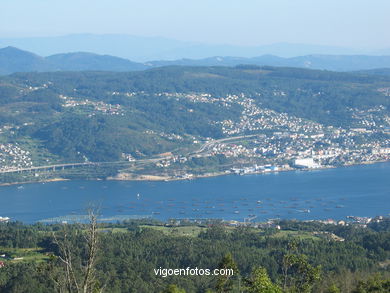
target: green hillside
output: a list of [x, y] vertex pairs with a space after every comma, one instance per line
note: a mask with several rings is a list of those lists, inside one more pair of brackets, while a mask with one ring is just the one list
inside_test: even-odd
[[[244, 65], [233, 68], [225, 67], [165, 67], [145, 71], [124, 73], [104, 72], [19, 73], [0, 78], [0, 122], [4, 128], [0, 137], [3, 142], [14, 143], [26, 141], [37, 150], [33, 152], [37, 158], [51, 156], [50, 162], [120, 161], [131, 157], [136, 159], [149, 158], [162, 153], [186, 154], [197, 150], [204, 151], [200, 143], [243, 135], [267, 135], [272, 139], [276, 136], [300, 135], [307, 138], [326, 135], [323, 140], [311, 142], [317, 147], [359, 145], [370, 143], [387, 147], [389, 121], [390, 80], [388, 76], [346, 73], [290, 68], [261, 67]], [[351, 142], [348, 133], [352, 129], [364, 129]], [[287, 146], [287, 142], [282, 140], [277, 144]], [[344, 133], [341, 138], [334, 135]], [[46, 163], [38, 160], [34, 164]]]

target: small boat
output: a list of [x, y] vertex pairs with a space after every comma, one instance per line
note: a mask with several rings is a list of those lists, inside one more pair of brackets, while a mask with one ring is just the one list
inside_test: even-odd
[[20, 185], [22, 186], [18, 186], [17, 189], [20, 190], [24, 189], [24, 186]]
[[11, 219], [8, 217], [1, 217], [0, 215], [0, 222], [7, 222]]
[[239, 214], [241, 212], [237, 211], [234, 211], [235, 214]]

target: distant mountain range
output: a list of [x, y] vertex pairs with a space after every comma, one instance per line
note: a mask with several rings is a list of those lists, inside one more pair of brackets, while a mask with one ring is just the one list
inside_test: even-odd
[[229, 57], [214, 57], [196, 60], [192, 59], [183, 59], [171, 61], [158, 61], [148, 62], [145, 64], [154, 67], [174, 65], [189, 66], [235, 66], [243, 64], [263, 66], [296, 67], [300, 68], [315, 69], [335, 71], [352, 71], [367, 70], [381, 68], [390, 68], [390, 56], [377, 56], [355, 55], [311, 55], [287, 58], [278, 57], [273, 55], [265, 55], [251, 58]]
[[41, 72], [64, 71], [115, 71], [119, 72], [144, 70], [157, 67], [168, 66], [235, 66], [244, 64], [261, 66], [266, 65], [270, 66], [291, 67], [337, 71], [364, 71], [369, 74], [389, 75], [390, 61], [390, 56], [345, 55], [311, 55], [287, 58], [279, 57], [272, 55], [265, 55], [251, 58], [239, 57], [212, 57], [200, 59], [181, 59], [169, 61], [151, 61], [143, 63], [131, 61], [127, 59], [106, 55], [101, 55], [93, 53], [78, 52], [52, 55], [47, 57], [43, 57], [30, 52], [13, 47], [7, 47], [0, 50], [0, 74], [4, 75], [16, 72]]
[[265, 55], [274, 55], [287, 58], [299, 56], [324, 54], [331, 55], [390, 55], [390, 49], [377, 50], [359, 49], [353, 49], [340, 47], [306, 44], [284, 43], [280, 43], [258, 46], [246, 46], [219, 44], [208, 44], [196, 42], [182, 41], [158, 37], [145, 37], [128, 35], [110, 34], [74, 34], [65, 36], [47, 37], [11, 38], [0, 38], [0, 48], [10, 46], [21, 48], [25, 50], [30, 51], [42, 56], [47, 56], [67, 52], [90, 52], [98, 54], [116, 56], [138, 62], [144, 62], [152, 60], [173, 60], [185, 58], [194, 59], [201, 59], [213, 56], [235, 56], [248, 58]]

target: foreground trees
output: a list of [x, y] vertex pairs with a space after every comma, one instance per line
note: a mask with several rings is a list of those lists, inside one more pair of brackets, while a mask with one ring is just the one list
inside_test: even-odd
[[[103, 292], [104, 288], [100, 283], [97, 276], [96, 263], [99, 250], [99, 242], [97, 214], [94, 210], [89, 210], [88, 223], [80, 226], [79, 230], [70, 230], [67, 225], [64, 225], [62, 231], [58, 233], [53, 233], [53, 242], [57, 249], [57, 254], [53, 257], [49, 275], [53, 281], [58, 292], [71, 293], [92, 293]], [[80, 252], [74, 245], [74, 241], [81, 243]]]
[[[288, 230], [270, 233], [249, 228], [197, 227], [202, 233], [185, 236], [172, 232], [183, 228], [187, 231], [196, 231], [190, 227], [178, 227], [170, 228], [150, 223], [137, 222], [117, 224], [98, 224], [93, 220], [86, 224], [70, 225], [36, 225], [28, 226], [17, 223], [0, 224], [0, 255], [5, 255], [4, 260], [5, 266], [0, 269], [0, 292], [35, 292], [40, 293], [101, 292], [118, 293], [122, 292], [147, 293], [175, 292], [179, 293], [230, 292], [267, 293], [293, 292], [338, 293], [387, 292], [389, 288], [390, 272], [386, 265], [390, 256], [388, 246], [390, 236], [385, 227], [375, 230], [352, 227], [320, 226], [316, 224], [294, 222], [283, 224], [283, 227], [294, 227], [293, 237], [288, 235]], [[154, 269], [161, 268], [200, 268], [204, 269], [231, 268], [235, 271], [233, 276], [173, 276], [163, 277], [155, 274]], [[346, 239], [342, 242], [332, 241], [311, 236], [310, 229], [332, 231]], [[369, 277], [374, 273], [379, 273], [373, 278]]]
[[251, 293], [282, 293], [282, 289], [277, 285], [273, 283], [269, 277], [267, 272], [265, 268], [260, 267], [255, 269], [254, 270], [250, 277], [247, 281], [247, 285], [246, 292]]
[[234, 261], [231, 253], [227, 253], [223, 258], [218, 267], [218, 269], [223, 270], [231, 270], [235, 273], [232, 275], [221, 275], [217, 277], [216, 288], [216, 292], [221, 293], [228, 292], [232, 292], [234, 285], [234, 280], [238, 280], [239, 278], [239, 273], [238, 268], [235, 262]]
[[288, 244], [289, 249], [282, 261], [283, 281], [283, 287], [284, 291], [288, 291], [292, 292], [303, 293], [310, 292], [316, 281], [320, 280], [321, 267], [313, 267], [309, 262], [307, 256], [298, 252], [298, 246], [296, 241], [293, 241]]
[[388, 280], [382, 278], [378, 275], [375, 275], [365, 281], [360, 281], [357, 287], [353, 292], [354, 293], [370, 293], [368, 292], [383, 293], [390, 292], [390, 279], [386, 279]]

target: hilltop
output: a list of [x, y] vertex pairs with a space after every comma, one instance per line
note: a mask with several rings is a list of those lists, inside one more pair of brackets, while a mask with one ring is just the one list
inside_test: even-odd
[[0, 74], [8, 74], [16, 72], [36, 72], [59, 71], [80, 71], [91, 70], [114, 71], [126, 71], [143, 70], [149, 67], [140, 63], [132, 62], [126, 59], [105, 55], [100, 55], [91, 53], [79, 52], [53, 55], [45, 58], [29, 52], [13, 47], [7, 47], [0, 50]]

